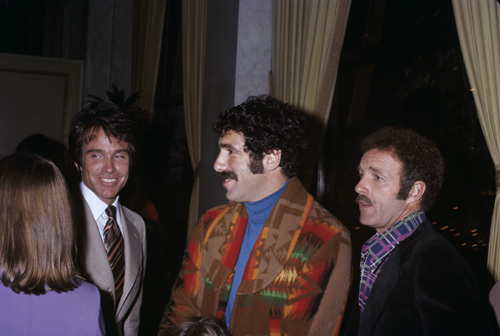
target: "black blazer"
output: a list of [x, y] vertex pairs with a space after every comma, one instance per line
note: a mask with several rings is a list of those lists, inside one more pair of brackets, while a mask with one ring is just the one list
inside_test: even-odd
[[415, 335], [468, 335], [493, 335], [486, 311], [481, 301], [478, 287], [474, 276], [466, 261], [449, 242], [432, 228], [428, 221], [421, 224], [413, 234], [396, 247], [386, 261], [371, 291], [363, 314], [360, 319], [359, 305], [356, 300], [344, 335], [368, 336]]

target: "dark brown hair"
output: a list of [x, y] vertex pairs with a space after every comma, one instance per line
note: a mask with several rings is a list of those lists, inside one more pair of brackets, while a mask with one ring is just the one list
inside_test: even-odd
[[9, 287], [16, 293], [43, 294], [48, 290], [53, 290], [59, 292], [70, 290], [78, 286], [78, 275], [73, 264], [74, 240], [74, 232], [69, 194], [64, 177], [57, 167], [52, 162], [32, 154], [18, 153], [3, 158], [0, 162], [0, 255], [1, 280], [3, 285]]
[[110, 102], [102, 102], [93, 109], [85, 109], [81, 111], [73, 117], [70, 130], [69, 141], [69, 148], [71, 159], [81, 167], [82, 151], [84, 143], [88, 143], [96, 137], [101, 128], [108, 138], [113, 137], [120, 141], [124, 141], [129, 144], [130, 158], [130, 167], [135, 156], [135, 145], [134, 147], [135, 137], [132, 119], [117, 106]]

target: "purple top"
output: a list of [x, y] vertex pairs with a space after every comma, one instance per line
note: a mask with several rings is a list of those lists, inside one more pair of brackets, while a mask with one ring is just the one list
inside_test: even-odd
[[14, 335], [18, 336], [31, 335], [43, 336], [47, 335], [104, 335], [104, 324], [100, 304], [100, 296], [98, 288], [82, 280], [80, 286], [72, 291], [58, 293], [53, 291], [42, 295], [37, 295], [21, 293], [17, 294], [0, 282], [0, 335]]

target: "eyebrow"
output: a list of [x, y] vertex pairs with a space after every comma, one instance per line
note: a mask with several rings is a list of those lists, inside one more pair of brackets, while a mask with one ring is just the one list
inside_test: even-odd
[[378, 174], [381, 174], [382, 172], [383, 171], [375, 167], [369, 166], [368, 169]]
[[229, 149], [230, 150], [234, 151], [238, 151], [238, 149], [232, 145], [231, 144], [223, 143], [219, 143], [219, 148]]
[[102, 150], [98, 149], [90, 149], [86, 151], [85, 154], [90, 153], [97, 153], [95, 152], [99, 153], [103, 152]]
[[[376, 173], [377, 174], [381, 174], [382, 172], [381, 170], [377, 168], [372, 166], [368, 166], [366, 170], [368, 170]], [[358, 165], [357, 169], [359, 170], [357, 171], [364, 171], [361, 167], [361, 165]]]
[[[101, 149], [90, 149], [86, 151], [85, 154], [92, 153], [101, 153], [105, 151]], [[124, 152], [128, 154], [130, 153], [130, 150], [128, 149], [119, 149], [113, 152], [114, 153], [122, 153]]]

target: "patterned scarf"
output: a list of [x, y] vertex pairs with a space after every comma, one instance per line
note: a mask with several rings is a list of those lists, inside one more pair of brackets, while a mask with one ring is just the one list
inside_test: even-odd
[[361, 252], [360, 270], [361, 274], [358, 303], [360, 308], [362, 314], [364, 309], [372, 287], [384, 263], [394, 248], [405, 239], [410, 236], [419, 225], [426, 220], [425, 214], [421, 211], [417, 211], [399, 221], [381, 234], [377, 233], [368, 240], [363, 246]]

